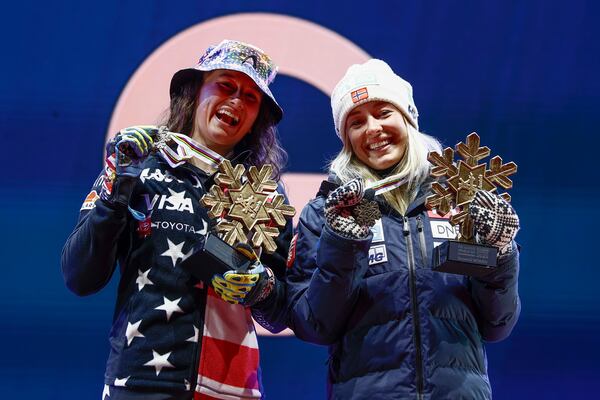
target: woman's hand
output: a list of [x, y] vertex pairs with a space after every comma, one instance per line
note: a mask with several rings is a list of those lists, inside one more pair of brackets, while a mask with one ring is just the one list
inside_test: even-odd
[[480, 242], [499, 248], [499, 255], [509, 254], [512, 249], [512, 242], [516, 235], [520, 227], [518, 216], [512, 206], [501, 197], [486, 191], [481, 190], [476, 193], [474, 200], [470, 203], [469, 212], [473, 220], [475, 232]]
[[150, 154], [154, 144], [154, 139], [159, 129], [157, 126], [145, 125], [143, 126], [133, 126], [121, 130], [107, 146], [107, 156], [110, 156], [113, 152], [115, 153], [116, 175], [121, 176], [138, 177], [141, 171], [140, 165], [146, 158]]
[[246, 271], [228, 271], [221, 275], [215, 275], [212, 279], [212, 285], [216, 293], [224, 300], [231, 304], [241, 304], [247, 307], [250, 307], [266, 299], [273, 289], [275, 281], [274, 275], [272, 271], [261, 263], [253, 249], [248, 244], [239, 243], [233, 247], [254, 262], [252, 266]]
[[352, 212], [353, 208], [357, 206], [362, 200], [364, 196], [364, 185], [361, 179], [354, 179], [332, 191], [328, 196], [325, 202], [324, 212], [327, 223], [333, 231], [345, 237], [355, 239], [362, 239], [368, 236], [370, 229], [370, 225], [359, 223]]

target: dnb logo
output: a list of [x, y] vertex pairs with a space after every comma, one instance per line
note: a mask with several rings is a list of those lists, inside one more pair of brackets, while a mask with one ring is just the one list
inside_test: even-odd
[[434, 247], [436, 247], [446, 240], [452, 239], [456, 239], [458, 235], [459, 230], [457, 226], [451, 225], [449, 221], [450, 215], [442, 217], [432, 211], [428, 211], [428, 215], [430, 220], [430, 224], [433, 238], [434, 238]]

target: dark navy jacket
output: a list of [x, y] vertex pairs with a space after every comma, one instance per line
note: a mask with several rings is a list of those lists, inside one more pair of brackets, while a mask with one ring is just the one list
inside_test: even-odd
[[424, 207], [424, 195], [414, 202], [403, 217], [381, 202], [382, 224], [364, 240], [345, 239], [325, 225], [323, 213], [324, 196], [320, 195], [303, 209], [298, 227], [295, 260], [287, 275], [290, 325], [300, 339], [329, 346], [329, 399], [491, 399], [491, 391], [483, 342], [501, 340], [509, 335], [518, 318], [520, 307], [517, 284], [519, 266], [516, 245], [512, 254], [501, 260], [497, 269], [483, 280], [432, 271], [431, 262], [435, 238], [432, 229], [440, 221], [433, 221]]
[[[125, 206], [106, 202], [96, 198], [102, 183], [102, 175], [97, 181], [82, 208], [77, 226], [65, 244], [62, 256], [62, 270], [67, 286], [78, 295], [92, 294], [107, 285], [118, 263], [120, 270], [120, 279], [112, 329], [110, 333], [110, 353], [106, 368], [105, 383], [118, 386], [194, 390], [197, 376], [206, 300], [206, 288], [193, 279], [179, 264], [194, 246], [204, 242], [210, 223], [206, 210], [200, 203], [209, 176], [201, 170], [187, 163], [177, 168], [170, 168], [159, 156], [151, 156], [142, 164], [142, 173], [135, 181], [129, 204], [131, 208], [147, 215], [151, 213], [152, 231], [151, 236], [141, 237], [138, 232], [139, 224]], [[291, 231], [290, 222], [277, 239], [278, 249], [274, 254], [262, 256], [262, 261], [283, 279]], [[268, 314], [276, 304], [269, 298], [252, 312], [273, 331], [285, 328], [268, 324]], [[172, 366], [159, 368], [152, 365], [144, 365], [154, 358], [153, 352], [163, 355], [170, 353], [166, 361]]]

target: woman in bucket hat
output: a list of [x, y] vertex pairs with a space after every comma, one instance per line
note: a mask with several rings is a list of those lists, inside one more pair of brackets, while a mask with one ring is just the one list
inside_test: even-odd
[[110, 353], [107, 364], [102, 399], [181, 399], [240, 398], [257, 399], [262, 397], [257, 342], [251, 315], [272, 331], [284, 329], [282, 324], [270, 323], [269, 315], [278, 310], [275, 293], [281, 289], [277, 276], [283, 277], [291, 232], [290, 221], [276, 239], [277, 251], [254, 262], [243, 285], [237, 285], [227, 276], [216, 277], [212, 287], [194, 279], [180, 264], [206, 236], [210, 222], [207, 212], [199, 201], [209, 188], [217, 163], [224, 158], [246, 166], [271, 164], [277, 180], [286, 157], [277, 137], [276, 125], [282, 117], [282, 111], [269, 87], [278, 69], [267, 54], [258, 48], [238, 41], [226, 40], [206, 51], [196, 66], [174, 73], [170, 88], [170, 111], [165, 124], [178, 146], [159, 144], [166, 130], [153, 126], [135, 126], [121, 130], [108, 144], [105, 168], [82, 205], [78, 224], [62, 250], [62, 270], [67, 286], [78, 295], [87, 295], [104, 288], [119, 264], [120, 280], [110, 339]]
[[[432, 192], [427, 153], [441, 150], [437, 140], [418, 131], [418, 113], [413, 98], [411, 85], [393, 72], [384, 61], [372, 59], [363, 64], [351, 66], [333, 91], [331, 102], [336, 131], [344, 146], [331, 164], [329, 180], [323, 183], [317, 197], [304, 208], [299, 222], [293, 263], [287, 274], [287, 294], [291, 312], [290, 325], [299, 339], [330, 346], [328, 398], [336, 399], [491, 399], [483, 341], [500, 341], [509, 335], [518, 318], [520, 307], [517, 285], [519, 253], [513, 240], [519, 227], [518, 219], [511, 206], [499, 197], [485, 192], [478, 192], [469, 210], [481, 241], [499, 249], [498, 267], [486, 276], [476, 278], [431, 271], [432, 250], [435, 244], [443, 240], [432, 227], [445, 221], [436, 220], [424, 207], [424, 200]], [[358, 205], [373, 197], [375, 188], [377, 208], [363, 214], [357, 213]]]

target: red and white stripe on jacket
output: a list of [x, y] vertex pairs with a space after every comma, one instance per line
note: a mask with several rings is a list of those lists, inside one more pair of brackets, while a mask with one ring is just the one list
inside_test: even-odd
[[257, 338], [250, 310], [240, 305], [233, 305], [224, 301], [215, 293], [213, 289], [209, 287], [208, 291], [204, 322], [204, 331], [202, 342], [197, 384], [194, 399], [261, 399], [261, 395], [258, 375], [259, 363], [259, 352]]

